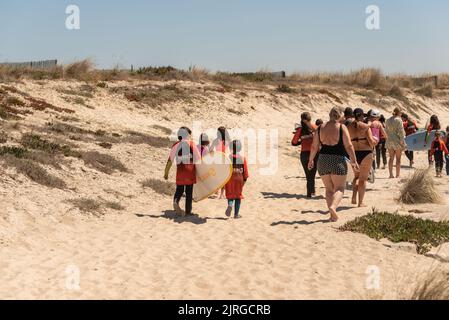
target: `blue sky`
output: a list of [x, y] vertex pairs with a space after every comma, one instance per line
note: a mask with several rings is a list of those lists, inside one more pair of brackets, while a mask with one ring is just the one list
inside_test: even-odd
[[[156, 1], [130, 0], [126, 1], [76, 0], [0, 0], [0, 61], [23, 61], [56, 58], [65, 63], [88, 57], [92, 58], [99, 68], [108, 68], [118, 64], [124, 67], [151, 65], [171, 65], [181, 68], [197, 65], [213, 71], [254, 71], [262, 69], [294, 71], [347, 71], [363, 67], [378, 67], [389, 73], [400, 72], [414, 73], [435, 72], [449, 72], [449, 2], [445, 0], [381, 0], [377, 1], [355, 0], [318, 0], [312, 1], [290, 0], [163, 0]], [[72, 31], [65, 29], [65, 9], [70, 4], [77, 4], [81, 11], [81, 30]], [[381, 30], [370, 31], [365, 28], [365, 9], [370, 3], [380, 7]]]

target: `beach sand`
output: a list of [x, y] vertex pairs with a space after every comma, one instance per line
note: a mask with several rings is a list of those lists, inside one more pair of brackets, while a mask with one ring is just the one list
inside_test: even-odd
[[[117, 132], [129, 130], [158, 134], [151, 125], [157, 124], [173, 129], [200, 120], [204, 128], [215, 128], [221, 124], [230, 127], [279, 128], [279, 168], [275, 175], [262, 176], [259, 170], [264, 165], [250, 165], [250, 178], [245, 186], [241, 212], [243, 219], [225, 219], [226, 200], [210, 199], [194, 204], [195, 217], [179, 218], [173, 213], [171, 196], [163, 196], [141, 186], [140, 182], [148, 177], [162, 179], [168, 149], [126, 144], [115, 145], [109, 152], [126, 164], [131, 172], [106, 175], [82, 166], [81, 162], [75, 161], [61, 172], [53, 172], [65, 180], [69, 186], [68, 190], [49, 189], [32, 182], [8, 168], [2, 168], [0, 184], [0, 299], [338, 299], [399, 298], [424, 273], [436, 266], [446, 266], [449, 252], [440, 251], [438, 256], [419, 255], [409, 246], [373, 240], [365, 235], [338, 231], [338, 227], [346, 222], [370, 212], [372, 208], [409, 215], [409, 210], [420, 209], [427, 212], [413, 215], [438, 220], [449, 219], [449, 204], [406, 206], [396, 202], [403, 179], [388, 179], [387, 170], [378, 170], [375, 184], [368, 183], [366, 198], [367, 208], [357, 208], [350, 204], [349, 191], [345, 194], [338, 223], [328, 223], [322, 183], [317, 179], [318, 199], [305, 200], [305, 177], [299, 162], [299, 149], [290, 146], [291, 133], [301, 111], [309, 110], [323, 119], [333, 103], [328, 97], [318, 94], [309, 96], [307, 102], [291, 97], [247, 89], [244, 102], [237, 93], [214, 93], [207, 108], [176, 113], [182, 107], [174, 105], [158, 111], [138, 108], [132, 103], [101, 89], [89, 103], [96, 109], [78, 106], [65, 102], [54, 89], [67, 84], [57, 81], [41, 85], [30, 80], [16, 86], [29, 94], [76, 111], [75, 115], [89, 128]], [[82, 213], [67, 201], [81, 196], [120, 202], [125, 209], [119, 212], [107, 209], [101, 217]], [[56, 121], [54, 114], [39, 112], [23, 121], [22, 132], [51, 120]], [[368, 290], [366, 285], [373, 267], [380, 272], [380, 290]], [[416, 167], [427, 167], [427, 155], [421, 152], [416, 155]], [[429, 99], [428, 108], [440, 114], [444, 121], [444, 108]], [[446, 199], [448, 178], [437, 179], [438, 187]], [[360, 103], [356, 95], [347, 93], [345, 103], [353, 105]], [[224, 110], [237, 107], [243, 112], [240, 116]], [[402, 173], [404, 179], [413, 172], [405, 166]], [[86, 148], [99, 148], [92, 144], [78, 143]], [[422, 110], [422, 125], [428, 115]], [[173, 169], [169, 178], [174, 181]]]

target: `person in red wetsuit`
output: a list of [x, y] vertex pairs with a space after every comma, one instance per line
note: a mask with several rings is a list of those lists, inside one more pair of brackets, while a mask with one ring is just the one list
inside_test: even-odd
[[[406, 114], [405, 113], [400, 117], [402, 117], [404, 128], [407, 137], [417, 132], [418, 128], [416, 121], [412, 119]], [[410, 163], [410, 167], [413, 167], [414, 161], [414, 152], [412, 151], [406, 150], [405, 153], [406, 157], [409, 159]]]
[[231, 143], [232, 149], [232, 154], [230, 157], [232, 161], [233, 171], [231, 178], [225, 187], [226, 193], [226, 197], [228, 201], [228, 206], [226, 210], [226, 216], [230, 217], [235, 204], [234, 217], [235, 219], [242, 218], [239, 214], [241, 203], [243, 196], [242, 194], [244, 185], [249, 177], [247, 162], [245, 158], [240, 153], [242, 149], [242, 145], [239, 140], [235, 140]]
[[[168, 181], [169, 172], [173, 163], [175, 163], [177, 167], [176, 178], [176, 191], [174, 196], [173, 209], [179, 214], [183, 216], [192, 214], [193, 186], [196, 182], [196, 169], [195, 164], [202, 158], [197, 147], [191, 139], [191, 130], [186, 127], [181, 127], [178, 131], [178, 142], [173, 145], [165, 168], [164, 179]], [[179, 203], [185, 192], [186, 199], [185, 206], [185, 211], [181, 210]]]
[[444, 157], [445, 155], [449, 155], [449, 152], [445, 142], [441, 136], [441, 132], [436, 130], [435, 134], [435, 138], [432, 143], [430, 151], [430, 157], [433, 157], [435, 162], [436, 176], [440, 178], [442, 177], [442, 172], [444, 161]]
[[[430, 122], [428, 126], [426, 128], [427, 133], [426, 136], [426, 143], [427, 141], [427, 140], [433, 130], [437, 130], [437, 131], [441, 130], [441, 125], [439, 119], [437, 115], [432, 115], [430, 118]], [[431, 154], [431, 150], [428, 151], [428, 156], [429, 166], [431, 166], [433, 164], [433, 160]]]
[[[230, 137], [228, 130], [223, 126], [220, 126], [217, 130], [217, 138], [211, 143], [210, 148], [210, 152], [222, 152], [226, 154], [229, 154], [229, 144], [231, 140]], [[222, 187], [219, 199], [224, 199], [224, 195], [225, 191]], [[218, 190], [217, 193], [218, 195]]]
[[310, 113], [304, 112], [301, 116], [301, 125], [296, 129], [295, 133], [291, 143], [293, 146], [297, 146], [301, 145], [301, 149], [300, 160], [304, 171], [306, 176], [307, 184], [307, 198], [311, 198], [316, 195], [315, 183], [315, 179], [317, 171], [318, 153], [314, 161], [314, 166], [310, 171], [308, 166], [311, 149], [313, 141], [313, 136], [317, 128], [317, 126], [310, 121], [312, 121]]
[[208, 135], [206, 133], [202, 133], [200, 136], [200, 138], [199, 143], [197, 147], [200, 153], [201, 157], [203, 157], [209, 153], [210, 152], [209, 148], [210, 142]]

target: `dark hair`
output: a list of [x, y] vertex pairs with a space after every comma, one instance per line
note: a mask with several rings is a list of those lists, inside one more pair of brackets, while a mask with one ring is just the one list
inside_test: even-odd
[[315, 123], [316, 125], [317, 126], [321, 126], [324, 122], [322, 119], [317, 119]]
[[[359, 108], [356, 108], [353, 112], [354, 117], [355, 121], [355, 122], [362, 121], [364, 120], [364, 116], [365, 116], [363, 109]], [[363, 119], [360, 118], [363, 117]]]
[[409, 118], [408, 114], [404, 113], [403, 113], [401, 117], [403, 118], [401, 119], [408, 120], [409, 120]]
[[434, 130], [440, 130], [441, 128], [440, 122], [437, 115], [432, 115], [430, 119], [430, 123], [432, 126]]
[[344, 117], [346, 118], [350, 118], [354, 117], [353, 110], [351, 107], [347, 107], [346, 109], [345, 107], [344, 113]]
[[208, 135], [206, 133], [202, 133], [200, 136], [199, 144], [202, 146], [206, 146], [210, 144], [210, 141]]
[[179, 142], [180, 141], [189, 137], [192, 133], [192, 131], [187, 127], [182, 127], [178, 130], [177, 134]]
[[379, 118], [379, 120], [381, 123], [385, 123], [386, 121], [386, 119], [384, 115], [382, 113]]
[[239, 153], [242, 149], [242, 144], [240, 140], [233, 140], [232, 143], [232, 150], [233, 154], [235, 154]]
[[449, 126], [447, 126], [446, 131], [449, 131]]
[[301, 131], [302, 135], [308, 135], [312, 132], [309, 131], [311, 131], [309, 127], [305, 122], [306, 121], [311, 121], [311, 115], [309, 112], [305, 112], [301, 114]]
[[224, 126], [222, 126], [217, 129], [217, 139], [225, 142], [230, 140], [230, 138], [229, 134], [227, 130]]

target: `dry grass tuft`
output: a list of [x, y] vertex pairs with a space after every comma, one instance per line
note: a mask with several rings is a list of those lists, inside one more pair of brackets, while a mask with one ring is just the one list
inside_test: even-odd
[[86, 198], [79, 198], [81, 199], [76, 199], [70, 200], [68, 201], [81, 211], [87, 213], [100, 213], [101, 205], [103, 204], [97, 200]]
[[108, 201], [104, 203], [106, 207], [117, 211], [121, 211], [125, 210], [125, 206], [124, 208], [119, 202], [109, 201]]
[[409, 297], [406, 298], [409, 300], [449, 300], [449, 274], [447, 270], [435, 268], [430, 272], [420, 279], [418, 280], [417, 284], [413, 287]]
[[432, 98], [433, 96], [433, 87], [432, 85], [429, 85], [425, 86], [414, 91], [417, 93], [426, 97]]
[[87, 152], [81, 152], [81, 158], [85, 164], [99, 171], [107, 174], [111, 174], [115, 171], [125, 172], [129, 171], [127, 169], [120, 161], [109, 155], [100, 153], [96, 151], [89, 151]]
[[431, 175], [430, 170], [418, 169], [413, 174], [405, 183], [401, 189], [400, 194], [399, 201], [405, 204], [412, 204], [435, 203], [440, 203], [442, 199], [436, 188], [434, 180]]
[[94, 66], [91, 60], [87, 59], [80, 61], [70, 64], [64, 68], [64, 73], [65, 77], [81, 80], [86, 80], [88, 73], [92, 71]]
[[81, 212], [93, 214], [95, 216], [99, 216], [104, 215], [104, 207], [117, 211], [122, 211], [126, 209], [120, 203], [112, 201], [107, 201], [105, 202], [98, 200], [87, 198], [81, 198], [79, 199], [74, 199], [67, 201], [70, 203], [76, 208], [78, 208]]
[[151, 178], [141, 182], [141, 183], [144, 188], [150, 188], [156, 192], [156, 193], [164, 195], [173, 195], [176, 188], [175, 184], [171, 182], [169, 182]]
[[168, 148], [172, 146], [173, 144], [170, 140], [169, 138], [149, 135], [133, 131], [127, 131], [128, 136], [122, 138], [122, 142], [126, 143], [135, 144], [146, 144], [156, 148]]
[[33, 181], [41, 185], [51, 188], [66, 189], [66, 183], [61, 179], [50, 174], [43, 168], [39, 165], [30, 160], [18, 157], [11, 155], [2, 156], [7, 166], [15, 168], [18, 173], [23, 174]]

